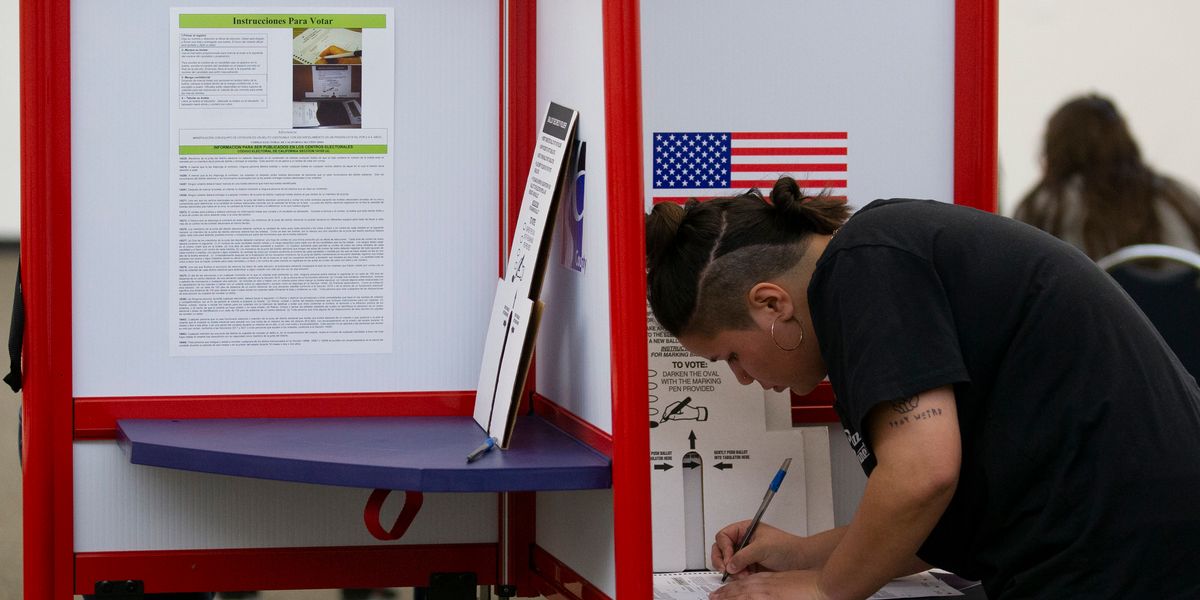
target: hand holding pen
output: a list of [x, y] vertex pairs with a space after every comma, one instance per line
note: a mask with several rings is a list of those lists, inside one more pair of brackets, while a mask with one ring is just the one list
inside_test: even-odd
[[362, 50], [348, 51], [336, 46], [331, 45], [321, 52], [318, 56], [317, 64], [361, 64]]
[[680, 414], [688, 405], [692, 399], [690, 396], [673, 404], [667, 408], [664, 412], [660, 422], [666, 422], [674, 416]]
[[[790, 464], [791, 458], [784, 460], [780, 468], [770, 483], [757, 511], [747, 527], [739, 542], [734, 547], [732, 553], [725, 557], [726, 561], [746, 546], [754, 534], [764, 513], [780, 486]], [[723, 584], [729, 576], [728, 569], [726, 568], [721, 580]], [[719, 548], [714, 548], [714, 556], [717, 552]]]

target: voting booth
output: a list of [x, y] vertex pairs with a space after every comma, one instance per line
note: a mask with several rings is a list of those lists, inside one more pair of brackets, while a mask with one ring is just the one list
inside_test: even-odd
[[[643, 191], [646, 210], [657, 203], [708, 199], [758, 188], [767, 196], [778, 176], [791, 175], [808, 194], [824, 193], [846, 200], [855, 210], [880, 197], [930, 198], [995, 211], [995, 4], [963, 2], [758, 2], [642, 2]], [[690, 355], [651, 317], [648, 324], [654, 566], [656, 574], [711, 568], [708, 551], [717, 532], [727, 524], [752, 517], [765, 489], [783, 460], [791, 459], [789, 471], [763, 520], [802, 536], [849, 523], [866, 482], [833, 411], [830, 387], [825, 383], [806, 398], [740, 385], [727, 366]]]
[[[672, 383], [654, 370], [670, 341], [647, 333], [643, 217], [649, 204], [679, 197], [656, 177], [657, 135], [725, 134], [764, 148], [815, 147], [819, 160], [751, 161], [692, 195], [730, 194], [791, 172], [860, 206], [880, 195], [946, 198], [991, 210], [995, 202], [995, 2], [928, 0], [897, 7], [875, 2], [509, 2], [365, 0], [357, 3], [271, 0], [256, 3], [32, 0], [22, 4], [22, 47], [42, 49], [22, 59], [22, 257], [26, 311], [24, 423], [24, 597], [62, 599], [84, 594], [413, 586], [459, 593], [480, 584], [508, 597], [649, 598], [659, 553], [678, 544], [657, 529], [674, 492], [654, 480], [694, 449], [707, 470], [745, 475], [758, 460], [732, 443], [652, 453], [652, 437], [700, 424], [700, 406], [720, 414], [700, 379], [729, 380], [720, 365], [681, 365]], [[517, 220], [552, 102], [577, 111], [576, 139], [543, 282], [537, 346], [508, 448], [463, 460], [485, 435], [472, 420], [493, 295], [522, 226]], [[827, 390], [808, 398], [770, 398], [771, 409], [816, 432], [834, 420]], [[814, 458], [842, 441], [829, 432], [795, 437]], [[827, 459], [825, 496], [839, 494], [837, 457]]]

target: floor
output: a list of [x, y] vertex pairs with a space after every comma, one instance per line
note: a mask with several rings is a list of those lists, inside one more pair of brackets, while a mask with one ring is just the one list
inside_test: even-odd
[[[23, 579], [22, 546], [22, 504], [21, 469], [17, 452], [17, 435], [18, 411], [21, 395], [10, 390], [7, 385], [0, 384], [0, 505], [12, 508], [0, 511], [0, 597], [19, 598]], [[0, 339], [4, 342], [0, 347], [6, 347], [17, 266], [17, 245], [0, 243]], [[289, 590], [285, 591], [265, 591], [258, 594], [254, 600], [342, 600], [343, 596], [339, 590]], [[411, 600], [413, 595], [411, 590], [392, 590], [394, 600]], [[8, 373], [8, 358], [6, 352], [0, 361], [0, 377]], [[381, 594], [373, 594], [371, 600], [386, 597]], [[219, 594], [218, 600], [225, 600]]]
[[[7, 385], [0, 384], [0, 506], [12, 507], [7, 510], [0, 511], [0, 590], [22, 590], [22, 520], [21, 472], [17, 454], [17, 425], [20, 394], [12, 392]], [[17, 264], [17, 245], [10, 243], [0, 245], [0, 339], [4, 342], [2, 347], [6, 348]], [[4, 351], [1, 370], [0, 376], [8, 374], [8, 356]], [[18, 597], [15, 593], [0, 592], [4, 596]]]

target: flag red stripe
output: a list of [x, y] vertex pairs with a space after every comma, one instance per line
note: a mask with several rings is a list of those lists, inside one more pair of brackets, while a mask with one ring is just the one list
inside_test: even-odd
[[848, 139], [848, 132], [731, 132], [731, 138], [735, 140], [744, 139]]
[[802, 163], [742, 163], [730, 165], [731, 172], [752, 172], [756, 171], [773, 172], [847, 172], [847, 165], [843, 163], [814, 163], [810, 164]]
[[[697, 196], [693, 197], [685, 196], [653, 196], [651, 199], [654, 204], [665, 202], [670, 202], [681, 205], [691, 198], [701, 202], [728, 196]], [[845, 202], [848, 200], [847, 196], [830, 195], [828, 199]]]
[[[843, 188], [847, 186], [847, 180], [843, 179], [830, 179], [826, 180], [814, 179], [809, 180], [795, 180], [800, 187]], [[761, 188], [771, 188], [774, 184], [776, 180], [730, 180], [730, 187], [731, 189], [756, 187]]]
[[847, 155], [847, 147], [805, 147], [801, 148], [773, 147], [737, 147], [730, 149], [731, 155], [736, 156], [774, 156], [781, 155], [808, 156]]

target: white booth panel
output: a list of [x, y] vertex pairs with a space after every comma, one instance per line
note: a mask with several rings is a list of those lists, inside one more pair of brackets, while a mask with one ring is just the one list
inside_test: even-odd
[[[954, 35], [954, 3], [950, 0], [924, 0], [899, 3], [870, 0], [752, 0], [744, 2], [660, 0], [641, 4], [644, 156], [647, 202], [654, 196], [653, 136], [657, 132], [845, 132], [847, 171], [837, 177], [847, 181], [846, 196], [855, 208], [878, 198], [909, 197], [953, 201]], [[809, 162], [835, 162], [829, 157], [819, 157]], [[792, 173], [780, 169], [769, 178]], [[813, 172], [815, 179], [832, 174]], [[731, 195], [745, 189], [729, 189]]]
[[[562, 265], [563, 244], [573, 243], [564, 230], [563, 219], [575, 219], [575, 206], [561, 204], [542, 295], [545, 309], [537, 344], [537, 391], [603, 431], [611, 433], [611, 357], [609, 301], [606, 144], [603, 79], [603, 50], [600, 1], [582, 2], [542, 2], [538, 4], [537, 81], [537, 101], [540, 108], [552, 101], [579, 111], [578, 138], [586, 143], [585, 198], [581, 217], [582, 271]], [[528, 161], [528, 157], [514, 157], [514, 160]]]
[[588, 490], [590, 491], [541, 492], [537, 495], [536, 514], [537, 545], [542, 548], [611, 598], [615, 598], [615, 576], [614, 559], [616, 550], [613, 534], [613, 502], [611, 490]]
[[[74, 552], [246, 548], [362, 546], [388, 544], [495, 543], [498, 539], [498, 499], [495, 493], [465, 493], [425, 494], [423, 505], [405, 535], [396, 542], [379, 542], [367, 531], [362, 514], [372, 490], [237, 477], [133, 465], [114, 442], [90, 441], [74, 443]], [[403, 492], [392, 492], [379, 516], [386, 529], [391, 526], [403, 505]]]
[[[169, 142], [170, 9], [227, 7], [234, 3], [184, 0], [170, 4], [128, 0], [72, 2], [72, 221], [74, 394], [78, 397], [284, 393], [307, 393], [471, 390], [476, 383], [488, 310], [495, 284], [499, 242], [499, 9], [497, 3], [457, 0], [361, 1], [354, 8], [390, 7], [393, 20], [395, 56], [394, 131], [388, 132], [394, 157], [389, 266], [392, 284], [391, 351], [378, 353], [170, 356], [170, 235]], [[303, 11], [331, 4], [312, 0], [262, 0], [252, 10]], [[113, 60], [112, 32], [120, 32], [123, 47], [138, 48], [137, 60]], [[364, 114], [371, 109], [370, 98], [363, 97]]]

